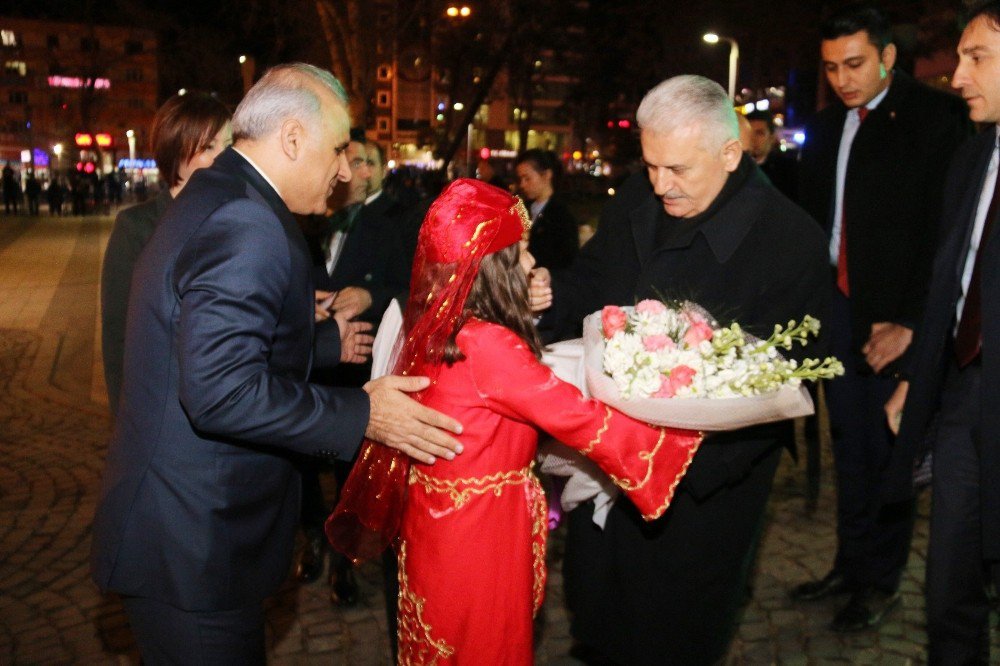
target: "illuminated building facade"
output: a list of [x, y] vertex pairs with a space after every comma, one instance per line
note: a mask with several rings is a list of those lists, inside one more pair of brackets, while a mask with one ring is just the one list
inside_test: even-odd
[[106, 173], [121, 159], [148, 156], [149, 128], [157, 107], [157, 40], [153, 30], [0, 17], [0, 157], [0, 161], [21, 164], [23, 170], [34, 167], [43, 178], [56, 169], [63, 171], [75, 169], [78, 163]]

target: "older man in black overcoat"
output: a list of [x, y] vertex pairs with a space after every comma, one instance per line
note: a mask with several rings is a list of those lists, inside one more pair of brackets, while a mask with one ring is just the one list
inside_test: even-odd
[[[770, 184], [750, 157], [741, 152], [734, 108], [719, 85], [699, 76], [679, 76], [663, 82], [647, 94], [637, 113], [646, 172], [630, 178], [606, 207], [596, 234], [567, 272], [550, 276], [554, 302], [539, 324], [548, 338], [572, 337], [584, 316], [608, 304], [631, 304], [642, 298], [686, 298], [700, 303], [722, 322], [737, 321], [753, 333], [768, 336], [774, 327], [807, 314], [824, 317], [831, 275], [824, 265], [825, 245], [818, 225]], [[665, 517], [646, 524], [626, 498], [617, 499], [603, 531], [592, 523], [592, 502], [571, 512], [564, 568], [567, 603], [572, 613], [572, 631], [580, 656], [630, 664], [711, 664], [725, 656], [748, 575], [752, 548], [759, 530], [788, 422], [707, 437]], [[548, 273], [540, 269], [535, 276], [533, 295], [543, 298]]]

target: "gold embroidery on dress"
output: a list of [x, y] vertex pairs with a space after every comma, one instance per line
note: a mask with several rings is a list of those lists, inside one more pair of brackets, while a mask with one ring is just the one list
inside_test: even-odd
[[432, 636], [432, 627], [423, 620], [423, 611], [426, 600], [416, 595], [410, 588], [406, 568], [406, 542], [401, 540], [398, 558], [398, 574], [399, 590], [398, 613], [399, 664], [407, 665], [430, 665], [437, 664], [439, 659], [447, 660], [454, 655], [455, 649], [443, 640], [435, 640]]
[[532, 528], [533, 578], [533, 617], [537, 614], [541, 607], [544, 597], [547, 574], [545, 559], [548, 533], [547, 524], [548, 505], [544, 492], [538, 479], [533, 474], [531, 478], [532, 492], [532, 504], [531, 509], [533, 516]]
[[436, 478], [428, 475], [416, 467], [411, 467], [409, 479], [409, 485], [421, 485], [427, 493], [439, 492], [448, 494], [452, 500], [455, 508], [458, 509], [465, 505], [474, 495], [482, 495], [492, 492], [499, 497], [504, 487], [524, 484], [535, 478], [531, 472], [533, 464], [528, 467], [516, 471], [500, 472], [477, 478], [465, 478], [450, 480]]
[[605, 432], [608, 430], [610, 421], [612, 414], [611, 408], [606, 406], [606, 414], [602, 425], [596, 434], [594, 439], [590, 441], [586, 447], [579, 452], [585, 456], [591, 453], [600, 442]]
[[693, 458], [704, 438], [704, 433], [699, 433], [697, 441], [687, 447], [688, 451], [687, 458], [668, 490], [663, 503], [653, 513], [648, 516], [643, 517], [648, 520], [653, 520], [662, 516], [672, 501], [676, 488], [685, 475], [688, 468], [693, 460]]
[[660, 435], [656, 444], [651, 451], [641, 451], [636, 455], [639, 459], [647, 462], [647, 466], [646, 473], [642, 480], [636, 483], [629, 479], [620, 478], [609, 474], [610, 477], [615, 484], [626, 491], [631, 491], [638, 490], [644, 487], [651, 477], [653, 466], [653, 459], [665, 440], [666, 432], [665, 428], [660, 428]]

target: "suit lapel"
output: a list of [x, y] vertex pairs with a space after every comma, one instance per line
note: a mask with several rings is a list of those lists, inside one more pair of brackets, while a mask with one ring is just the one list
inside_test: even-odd
[[[957, 249], [959, 260], [953, 262], [957, 276], [960, 280], [964, 269], [965, 261], [961, 259], [963, 252], [967, 252], [971, 238], [981, 194], [985, 181], [989, 164], [995, 144], [996, 136], [994, 130], [987, 130], [983, 138], [983, 143], [973, 166], [972, 173], [980, 174], [978, 178], [968, 179], [967, 189], [960, 199], [962, 207], [955, 219], [964, 221], [960, 244]], [[981, 242], [987, 242], [987, 238]]]

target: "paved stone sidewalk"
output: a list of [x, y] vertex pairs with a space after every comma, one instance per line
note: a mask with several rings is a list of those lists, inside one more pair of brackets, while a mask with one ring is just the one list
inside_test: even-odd
[[[119, 602], [98, 593], [88, 578], [89, 526], [110, 423], [101, 397], [96, 304], [98, 267], [109, 221], [63, 220], [25, 222], [0, 228], [0, 472], [0, 664], [90, 664], [137, 663], [137, 655]], [[834, 546], [834, 500], [828, 449], [824, 451], [823, 483], [817, 512], [810, 517], [804, 512], [804, 473], [786, 458], [779, 469], [753, 583], [753, 598], [746, 608], [729, 660], [733, 664], [921, 663], [925, 662], [922, 590], [928, 498], [922, 497], [911, 559], [903, 584], [904, 604], [879, 630], [841, 637], [824, 629], [836, 610], [835, 602], [794, 605], [786, 594], [792, 585], [827, 571]], [[359, 571], [363, 598], [356, 609], [331, 608], [323, 582], [304, 587], [288, 582], [267, 605], [269, 659], [272, 664], [389, 664], [379, 567], [368, 564]], [[569, 656], [568, 622], [560, 589], [561, 538], [558, 530], [552, 538], [549, 591], [536, 652], [539, 664], [576, 664]], [[995, 635], [994, 654], [1000, 656]]]

